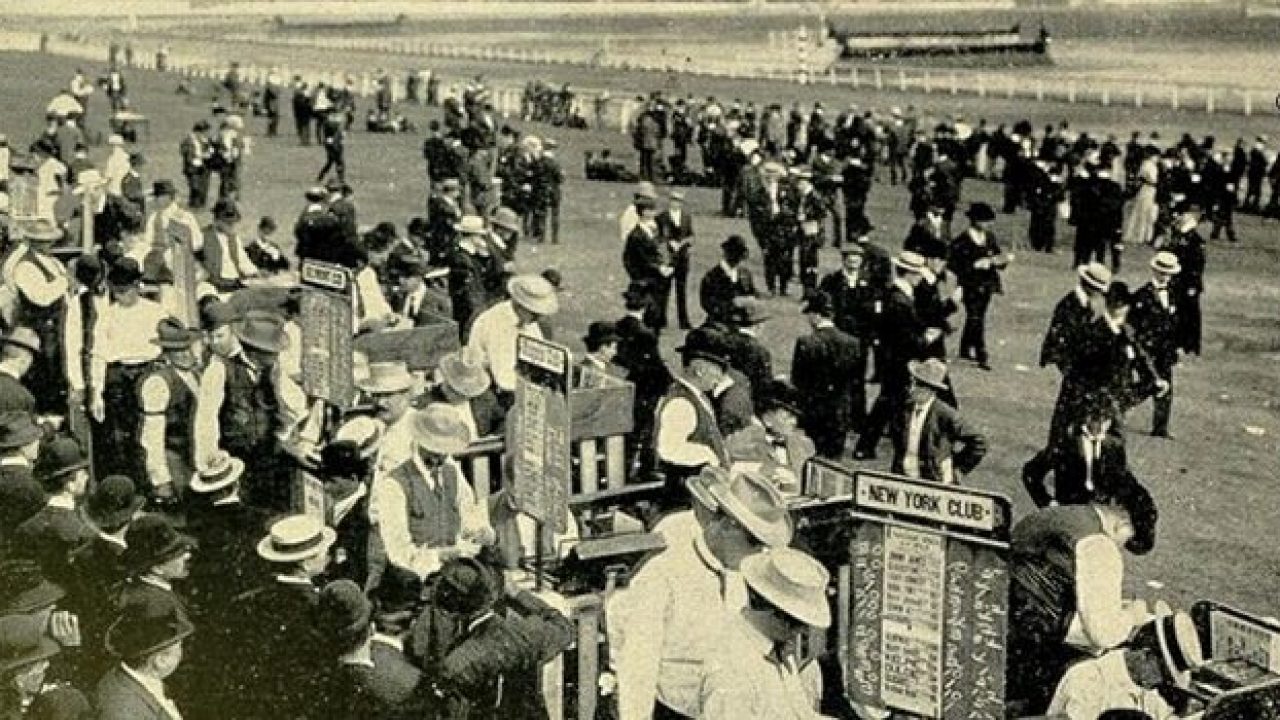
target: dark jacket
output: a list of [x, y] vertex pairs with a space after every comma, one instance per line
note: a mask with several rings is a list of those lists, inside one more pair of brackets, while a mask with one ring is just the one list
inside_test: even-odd
[[1081, 435], [1078, 429], [1051, 450], [1054, 459], [1052, 468], [1053, 476], [1052, 491], [1044, 478], [1023, 477], [1024, 486], [1037, 506], [1043, 508], [1054, 502], [1063, 505], [1085, 504], [1091, 501], [1096, 490], [1132, 480], [1136, 482], [1127, 464], [1127, 453], [1122, 439], [1109, 435], [1103, 438], [1098, 457], [1093, 460], [1091, 468], [1086, 462], [1081, 442]]
[[661, 267], [667, 263], [667, 258], [658, 235], [649, 233], [638, 224], [627, 236], [622, 261], [624, 267], [633, 286], [638, 286], [648, 289], [653, 289], [661, 285], [666, 279], [661, 272]]
[[914, 298], [893, 287], [883, 302], [883, 312], [880, 319], [879, 336], [881, 340], [881, 355], [876, 359], [884, 361], [878, 372], [882, 386], [902, 390], [909, 386], [908, 361], [923, 359], [925, 350], [924, 335], [926, 325], [918, 314]]
[[[920, 446], [917, 450], [921, 478], [937, 482], [947, 482], [944, 464], [951, 459], [953, 470], [961, 475], [970, 473], [981, 461], [987, 452], [986, 438], [972, 425], [964, 420], [960, 413], [940, 399], [935, 397], [926, 414], [921, 431]], [[903, 463], [908, 451], [909, 423], [916, 404], [908, 403], [895, 421], [890, 433], [894, 449], [892, 472], [900, 474], [904, 472]], [[949, 479], [957, 484], [962, 478], [954, 473]]]
[[860, 338], [866, 339], [874, 336], [876, 320], [876, 303], [881, 297], [881, 286], [867, 269], [864, 264], [852, 286], [843, 270], [833, 271], [820, 281], [818, 289], [831, 300], [835, 326], [845, 332]]
[[423, 720], [434, 716], [436, 702], [429, 683], [424, 681], [422, 672], [410, 662], [398, 648], [375, 636], [372, 645], [373, 667], [343, 664], [335, 670], [328, 689], [329, 708], [335, 720], [363, 720], [376, 718], [380, 720]]
[[991, 265], [985, 268], [976, 268], [974, 263], [984, 259], [993, 260], [1001, 256], [1002, 251], [996, 237], [988, 232], [985, 245], [980, 246], [974, 241], [970, 232], [966, 230], [952, 241], [948, 268], [956, 275], [959, 284], [965, 295], [978, 294], [999, 294], [1003, 291], [1000, 273], [1002, 266]]
[[750, 270], [741, 264], [737, 269], [737, 282], [733, 281], [721, 265], [717, 264], [704, 275], [699, 285], [699, 302], [709, 320], [724, 321], [728, 319], [734, 310], [734, 300], [739, 297], [755, 296], [755, 287]]
[[863, 350], [857, 338], [835, 327], [823, 327], [797, 339], [794, 347], [790, 376], [800, 396], [804, 413], [800, 422], [812, 434], [815, 428], [843, 429], [847, 432], [851, 427], [851, 402], [854, 386], [858, 380], [858, 360]]
[[35, 515], [19, 525], [16, 532], [20, 546], [32, 549], [46, 578], [64, 587], [71, 578], [70, 553], [95, 537], [95, 532], [88, 526], [75, 509], [63, 508], [47, 505]]
[[1039, 363], [1042, 368], [1051, 364], [1057, 366], [1060, 372], [1066, 374], [1077, 359], [1081, 341], [1087, 335], [1089, 326], [1094, 322], [1094, 314], [1092, 309], [1081, 304], [1076, 296], [1078, 291], [1073, 290], [1061, 299], [1054, 308], [1050, 324], [1042, 344]]
[[0, 372], [0, 412], [15, 411], [32, 412], [35, 405], [34, 397], [21, 381], [6, 373]]
[[117, 666], [105, 674], [97, 685], [94, 704], [98, 711], [98, 720], [177, 720], [161, 706], [145, 688], [135, 680], [126, 674], [122, 667]]
[[1158, 368], [1168, 369], [1177, 363], [1178, 356], [1178, 297], [1172, 283], [1167, 286], [1167, 308], [1161, 305], [1154, 285], [1149, 282], [1140, 288], [1133, 297], [1128, 321], [1134, 332], [1134, 337]]

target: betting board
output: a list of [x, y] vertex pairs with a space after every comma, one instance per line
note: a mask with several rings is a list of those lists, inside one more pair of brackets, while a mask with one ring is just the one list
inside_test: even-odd
[[557, 532], [564, 532], [570, 480], [570, 447], [571, 418], [568, 401], [570, 354], [566, 348], [543, 340], [522, 335], [517, 337], [517, 381], [513, 411], [514, 431], [510, 448], [514, 455], [514, 498], [519, 509]]
[[905, 716], [938, 719], [999, 720], [1005, 717], [1005, 665], [1009, 586], [1008, 545], [1011, 505], [1007, 498], [991, 493], [874, 472], [852, 473], [854, 531], [850, 549], [851, 581], [847, 647], [842, 648], [848, 696], [860, 703], [889, 709]]
[[304, 290], [300, 303], [302, 383], [303, 390], [310, 398], [321, 399], [342, 409], [350, 407], [354, 400], [354, 310], [351, 297], [352, 290], [350, 272], [340, 266], [306, 260], [300, 267]]
[[13, 168], [11, 173], [8, 192], [10, 197], [10, 218], [15, 222], [27, 222], [36, 218], [39, 210], [38, 193], [38, 180], [34, 173], [20, 168]]

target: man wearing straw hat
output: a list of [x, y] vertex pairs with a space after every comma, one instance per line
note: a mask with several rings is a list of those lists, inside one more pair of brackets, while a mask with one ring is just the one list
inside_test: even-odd
[[475, 438], [484, 437], [500, 432], [505, 420], [505, 414], [492, 390], [492, 382], [482, 363], [481, 359], [471, 347], [442, 356], [437, 369], [438, 384], [427, 394], [428, 403], [444, 403], [454, 408]]
[[385, 430], [378, 450], [377, 471], [381, 473], [390, 471], [412, 458], [414, 450], [414, 433], [411, 414], [413, 400], [419, 391], [418, 382], [403, 362], [378, 362], [369, 364], [367, 375], [356, 380], [357, 388], [365, 394], [375, 409], [375, 417]]
[[1169, 384], [1169, 390], [1153, 397], [1154, 408], [1151, 435], [1158, 437], [1170, 437], [1168, 429], [1172, 406], [1172, 372], [1178, 361], [1179, 348], [1178, 325], [1181, 317], [1178, 313], [1176, 292], [1173, 286], [1174, 279], [1182, 270], [1177, 256], [1167, 251], [1157, 252], [1150, 262], [1152, 279], [1134, 293], [1128, 319], [1136, 340], [1151, 360], [1155, 373]]
[[389, 472], [376, 477], [371, 490], [370, 511], [376, 535], [373, 563], [381, 559], [389, 569], [423, 579], [437, 572], [444, 561], [451, 557], [476, 555], [482, 541], [491, 541], [492, 535], [485, 508], [477, 502], [473, 491], [453, 456], [462, 452], [474, 439], [456, 411], [445, 405], [435, 404], [411, 414], [415, 445], [413, 456]]
[[193, 352], [194, 344], [202, 337], [199, 331], [186, 328], [175, 318], [164, 318], [158, 322], [156, 336], [150, 341], [160, 348], [160, 355], [136, 385], [142, 416], [139, 438], [153, 498], [161, 505], [171, 505], [178, 500], [178, 491], [193, 472], [193, 421], [199, 384], [199, 364]]
[[499, 303], [480, 314], [473, 324], [467, 346], [474, 349], [482, 364], [493, 378], [495, 389], [504, 405], [509, 405], [516, 383], [516, 358], [517, 336], [522, 335], [543, 339], [543, 333], [537, 320], [553, 316], [559, 311], [559, 300], [554, 287], [543, 277], [536, 275], [518, 275], [510, 279], [507, 286], [509, 299]]
[[222, 448], [241, 460], [253, 458], [254, 470], [245, 484], [245, 501], [253, 506], [281, 510], [289, 507], [292, 487], [291, 477], [292, 463], [285, 456], [304, 457], [309, 448], [295, 441], [294, 430], [306, 412], [305, 395], [283, 370], [278, 356], [288, 345], [283, 318], [268, 311], [250, 311], [231, 325], [239, 348], [228, 357], [213, 356], [201, 376], [196, 405], [193, 460], [196, 468], [201, 468]]
[[754, 473], [743, 473], [730, 477], [726, 470], [710, 467], [688, 481], [696, 524], [687, 531], [666, 534], [669, 547], [640, 568], [626, 589], [614, 595], [608, 606], [611, 665], [618, 679], [619, 715], [621, 719], [698, 717], [704, 668], [698, 660], [721, 653], [732, 618], [748, 607], [748, 594], [741, 570], [749, 558], [769, 548], [783, 548], [791, 542], [793, 528], [782, 497], [769, 481]]
[[748, 606], [730, 621], [725, 644], [709, 660], [700, 696], [698, 717], [708, 720], [808, 720], [817, 718], [821, 683], [816, 662], [800, 667], [796, 651], [798, 641], [808, 630], [829, 628], [832, 614], [826, 594], [830, 575], [818, 560], [799, 550], [780, 548], [746, 557], [740, 569], [748, 591]]

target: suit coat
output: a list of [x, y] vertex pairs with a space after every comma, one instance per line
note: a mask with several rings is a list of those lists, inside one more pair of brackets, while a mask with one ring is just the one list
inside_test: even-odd
[[855, 384], [859, 382], [858, 372], [866, 368], [858, 362], [864, 350], [857, 338], [835, 327], [823, 327], [797, 339], [793, 351], [790, 377], [800, 396], [804, 412], [800, 423], [813, 435], [818, 428], [832, 432], [852, 430], [852, 399]]
[[1042, 368], [1051, 364], [1057, 366], [1060, 372], [1067, 373], [1077, 360], [1081, 342], [1085, 338], [1094, 319], [1094, 314], [1091, 308], [1081, 305], [1074, 290], [1061, 299], [1055, 306], [1049, 326], [1042, 344], [1039, 363]]
[[126, 673], [119, 665], [107, 672], [97, 684], [94, 704], [98, 711], [98, 720], [177, 720], [140, 684]]
[[410, 662], [399, 649], [375, 637], [371, 650], [374, 667], [342, 664], [334, 673], [325, 696], [331, 701], [328, 707], [336, 720], [363, 720], [375, 718], [382, 720], [419, 720], [433, 716], [436, 703], [430, 684], [423, 679], [422, 672]]
[[1023, 475], [1024, 485], [1038, 507], [1047, 507], [1052, 501], [1062, 505], [1085, 504], [1092, 500], [1097, 490], [1132, 480], [1136, 482], [1127, 464], [1127, 454], [1123, 439], [1109, 434], [1103, 438], [1098, 455], [1093, 461], [1091, 470], [1086, 461], [1079, 428], [1051, 449], [1053, 457], [1053, 481], [1051, 490], [1046, 480], [1048, 476], [1036, 478]]
[[629, 315], [617, 321], [615, 326], [619, 335], [618, 352], [614, 362], [626, 371], [628, 379], [636, 386], [636, 401], [638, 405], [643, 401], [652, 401], [651, 409], [666, 392], [673, 379], [672, 375], [661, 354], [656, 334], [639, 319]]
[[548, 713], [541, 687], [541, 667], [568, 648], [574, 637], [572, 622], [527, 591], [509, 600], [517, 612], [497, 613], [462, 634], [441, 658], [437, 681], [448, 697], [449, 709], [445, 716], [453, 720], [509, 719], [538, 720], [548, 718]]
[[918, 253], [927, 258], [948, 258], [949, 250], [948, 243], [926, 218], [913, 224], [903, 245], [904, 250]]
[[20, 547], [28, 548], [33, 551], [46, 578], [64, 587], [70, 579], [71, 570], [70, 559], [71, 552], [83, 545], [95, 536], [95, 532], [81, 518], [77, 510], [46, 505], [42, 510], [17, 527], [16, 533]]
[[719, 263], [704, 274], [699, 286], [699, 299], [701, 307], [707, 316], [708, 320], [725, 321], [732, 315], [734, 308], [734, 299], [741, 297], [756, 295], [753, 279], [749, 269], [741, 265], [737, 266], [737, 281], [733, 280]]
[[979, 246], [974, 240], [970, 232], [966, 230], [952, 241], [950, 251], [949, 269], [954, 273], [960, 286], [967, 297], [976, 294], [988, 295], [1001, 293], [1003, 289], [999, 267], [991, 266], [982, 269], [974, 266], [980, 260], [993, 260], [1001, 255], [1002, 251], [997, 239], [992, 233], [988, 232], [985, 245]]
[[876, 311], [875, 304], [881, 297], [882, 287], [864, 265], [851, 286], [844, 270], [837, 270], [830, 273], [820, 281], [818, 289], [831, 300], [835, 326], [845, 332], [860, 338], [869, 338], [875, 335]]
[[[926, 413], [922, 428], [919, 447], [917, 451], [921, 478], [937, 482], [958, 483], [961, 478], [955, 473], [968, 474], [980, 463], [987, 451], [986, 439], [978, 429], [964, 420], [960, 413], [936, 397]], [[905, 458], [908, 452], [909, 426], [915, 403], [908, 403], [893, 424], [890, 434], [894, 449], [892, 472], [902, 475]], [[948, 464], [952, 472], [948, 473]]]
[[919, 314], [914, 297], [906, 294], [896, 287], [889, 292], [883, 303], [879, 332], [881, 354], [876, 360], [882, 365], [877, 369], [883, 389], [905, 390], [910, 385], [907, 365], [909, 361], [922, 359], [925, 354], [924, 332], [927, 326]]
[[236, 628], [238, 654], [226, 664], [228, 679], [258, 715], [265, 718], [323, 718], [323, 681], [333, 655], [331, 644], [320, 630], [321, 622], [317, 616], [318, 590], [312, 585], [297, 585], [268, 580], [266, 584], [237, 598], [233, 610], [242, 620]]
[[678, 269], [682, 268], [687, 270], [689, 261], [690, 247], [688, 243], [694, 236], [693, 220], [687, 209], [682, 209], [679, 223], [675, 222], [669, 210], [664, 211], [658, 215], [656, 219], [661, 240], [666, 243], [676, 242], [685, 243], [679, 250], [672, 251], [672, 263]]
[[668, 257], [657, 234], [651, 234], [638, 224], [627, 236], [622, 259], [623, 265], [633, 286], [652, 292], [664, 284], [667, 279], [660, 270], [668, 261]]
[[754, 420], [754, 398], [750, 382], [746, 376], [732, 366], [726, 369], [727, 376], [733, 381], [726, 389], [711, 397], [712, 404], [716, 414], [718, 425], [722, 435], [727, 437], [749, 426]]
[[6, 373], [0, 372], [0, 412], [11, 411], [33, 412], [35, 405], [34, 397], [21, 381]]
[[1134, 294], [1128, 322], [1138, 343], [1167, 378], [1168, 371], [1176, 364], [1178, 357], [1178, 325], [1180, 318], [1177, 312], [1177, 294], [1171, 282], [1167, 287], [1168, 307], [1162, 306], [1154, 285], [1148, 282]]
[[768, 349], [756, 338], [740, 331], [732, 329], [724, 335], [730, 363], [737, 370], [747, 379], [757, 403], [757, 407], [773, 377], [772, 356]]

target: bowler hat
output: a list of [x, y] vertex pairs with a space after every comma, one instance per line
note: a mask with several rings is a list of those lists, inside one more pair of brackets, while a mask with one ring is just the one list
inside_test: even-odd
[[194, 539], [177, 531], [165, 516], [157, 514], [144, 514], [131, 524], [125, 535], [126, 549], [120, 557], [127, 576], [134, 576], [142, 573], [155, 566], [166, 562], [194, 549], [197, 544]]
[[88, 462], [78, 441], [69, 437], [57, 437], [43, 446], [33, 468], [33, 476], [50, 492], [61, 488], [67, 475], [88, 467]]
[[792, 548], [778, 547], [769, 552], [753, 554], [741, 562], [742, 576], [748, 587], [771, 605], [808, 626], [823, 629], [831, 625], [831, 614], [826, 592], [830, 577], [826, 569], [810, 555]]
[[620, 337], [615, 324], [611, 322], [597, 321], [589, 324], [586, 335], [583, 338], [583, 343], [589, 350], [593, 349], [597, 349], [604, 345], [618, 341]]
[[443, 611], [463, 615], [472, 615], [490, 606], [495, 599], [496, 591], [493, 574], [484, 565], [474, 558], [459, 557], [448, 560], [439, 572], [433, 596], [433, 606]]
[[289, 339], [284, 329], [284, 319], [277, 314], [265, 311], [251, 310], [233, 324], [233, 331], [242, 344], [267, 352], [278, 353], [286, 349], [289, 344]]
[[0, 340], [0, 344], [7, 345], [11, 345], [22, 348], [36, 355], [40, 354], [41, 344], [38, 334], [33, 329], [24, 326], [20, 326], [13, 329], [10, 333]]
[[0, 616], [32, 613], [51, 606], [64, 597], [65, 593], [62, 588], [47, 580], [43, 575], [39, 564], [35, 559], [24, 557], [10, 557], [0, 561]]
[[469, 399], [479, 396], [490, 387], [491, 380], [483, 365], [482, 359], [473, 348], [469, 347], [444, 355], [439, 362], [439, 372], [444, 383], [461, 395]]
[[192, 492], [204, 494], [216, 492], [232, 485], [240, 479], [245, 469], [245, 465], [243, 461], [232, 456], [224, 450], [219, 450], [210, 457], [201, 468], [192, 475], [188, 488]]
[[739, 235], [734, 234], [729, 236], [726, 240], [721, 243], [721, 248], [726, 257], [733, 259], [741, 259], [746, 258], [749, 254], [749, 249], [744, 239]]
[[175, 197], [177, 192], [175, 185], [171, 180], [163, 179], [153, 182], [151, 194], [155, 197], [166, 196]]
[[421, 237], [427, 235], [429, 231], [429, 226], [425, 218], [419, 216], [415, 216], [409, 220], [407, 227], [407, 234], [412, 237]]
[[396, 394], [408, 391], [413, 387], [414, 379], [404, 362], [387, 361], [370, 363], [368, 376], [358, 381], [356, 386], [363, 392], [375, 395], [383, 395]]
[[130, 521], [145, 502], [145, 498], [137, 493], [133, 481], [128, 477], [121, 475], [111, 475], [101, 480], [90, 493], [83, 508], [83, 514], [93, 525], [105, 530], [113, 530], [123, 526]]
[[921, 384], [938, 391], [947, 391], [946, 379], [947, 373], [947, 367], [944, 362], [936, 358], [930, 358], [923, 361], [909, 360], [908, 369], [911, 377]]
[[321, 202], [327, 199], [328, 195], [324, 187], [318, 186], [313, 186], [304, 191], [304, 199], [310, 202]]
[[336, 538], [336, 532], [312, 516], [305, 515], [291, 515], [278, 520], [271, 525], [267, 536], [261, 539], [256, 548], [259, 556], [268, 562], [285, 563], [300, 562], [327, 552]]
[[675, 349], [686, 363], [696, 358], [702, 359], [716, 364], [723, 368], [729, 365], [727, 348], [717, 332], [705, 332], [695, 331], [686, 335], [685, 343]]
[[364, 478], [369, 468], [369, 457], [361, 455], [361, 447], [357, 442], [350, 440], [334, 440], [325, 445], [319, 452], [319, 465], [316, 471], [317, 475], [326, 481], [359, 480]]
[[522, 225], [514, 210], [503, 205], [496, 210], [490, 220], [490, 222], [493, 226], [515, 232], [520, 232], [522, 229]]
[[803, 401], [797, 389], [789, 382], [779, 379], [772, 379], [763, 390], [762, 405], [764, 410], [785, 410], [798, 417], [804, 415]]
[[369, 624], [371, 612], [371, 604], [360, 586], [350, 579], [339, 579], [328, 584], [320, 592], [317, 607], [317, 615], [321, 631], [328, 635], [344, 640], [353, 639], [366, 631]]
[[984, 202], [975, 202], [970, 204], [967, 214], [970, 220], [974, 222], [990, 222], [995, 220], [996, 216], [991, 206]]
[[773, 548], [784, 547], [790, 543], [793, 533], [793, 526], [783, 498], [773, 484], [760, 474], [753, 472], [740, 472], [732, 474], [727, 483], [712, 484], [707, 487], [707, 494], [715, 500], [719, 509], [732, 518], [761, 543]]
[[233, 323], [240, 319], [240, 313], [234, 306], [215, 297], [212, 301], [200, 305], [199, 311], [201, 326], [206, 330], [212, 330]]
[[241, 220], [241, 214], [235, 202], [228, 199], [217, 200], [213, 208], [212, 213], [215, 220], [232, 222]]
[[640, 199], [657, 200], [657, 195], [656, 188], [652, 182], [646, 181], [640, 181], [637, 185], [633, 193], [633, 198]]
[[43, 432], [36, 423], [32, 414], [24, 411], [7, 411], [0, 414], [0, 450], [11, 450], [23, 447], [42, 438]]
[[1078, 276], [1085, 285], [1099, 291], [1105, 291], [1111, 283], [1112, 276], [1110, 271], [1106, 266], [1096, 262], [1091, 262], [1080, 266], [1077, 269]]
[[159, 321], [157, 325], [157, 337], [152, 339], [152, 343], [164, 349], [186, 349], [192, 346], [200, 337], [200, 332], [186, 328], [182, 321], [176, 318], [168, 317]]
[[1151, 268], [1156, 271], [1168, 275], [1174, 275], [1180, 273], [1182, 269], [1177, 256], [1171, 252], [1166, 251], [1162, 251], [1155, 254], [1150, 263]]
[[514, 303], [540, 316], [548, 316], [553, 315], [559, 310], [559, 301], [554, 286], [545, 278], [539, 275], [517, 275], [509, 280], [507, 285], [508, 293]]
[[136, 284], [143, 278], [143, 272], [137, 261], [129, 256], [117, 260], [109, 267], [107, 278], [108, 284], [115, 287], [128, 287]]
[[474, 439], [471, 431], [453, 407], [442, 403], [434, 403], [423, 409], [412, 412], [411, 424], [416, 444], [421, 448], [435, 454], [449, 456], [455, 455], [466, 449]]
[[184, 639], [194, 633], [195, 628], [171, 597], [149, 596], [145, 599], [126, 604], [106, 632], [104, 645], [112, 655], [127, 660], [136, 660], [166, 648]]
[[866, 251], [865, 244], [857, 241], [858, 240], [848, 240], [840, 245], [840, 252], [842, 256], [852, 254], [861, 255], [865, 255]]
[[1129, 307], [1132, 303], [1132, 293], [1127, 283], [1121, 281], [1117, 281], [1110, 284], [1105, 293], [1105, 303], [1107, 308], [1112, 309], [1123, 307]]
[[0, 483], [0, 527], [15, 528], [35, 515], [45, 507], [47, 498], [43, 489], [33, 480], [12, 480]]
[[[20, 669], [55, 656], [60, 652], [61, 646], [45, 632], [45, 620], [44, 616], [19, 614], [0, 618], [0, 677], [7, 676]], [[31, 717], [31, 713], [24, 713], [22, 717]]]

